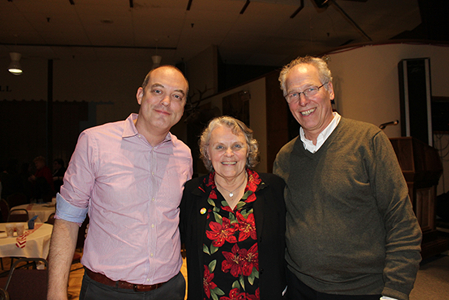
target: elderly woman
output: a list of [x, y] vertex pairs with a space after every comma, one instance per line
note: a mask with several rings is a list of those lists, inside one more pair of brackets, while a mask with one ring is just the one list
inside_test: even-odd
[[252, 131], [242, 122], [226, 115], [212, 120], [202, 134], [200, 141], [201, 158], [210, 172], [208, 175], [190, 180], [186, 183], [181, 204], [180, 222], [182, 239], [186, 247], [188, 276], [188, 300], [205, 299], [225, 300], [236, 299], [252, 299], [273, 300], [282, 299], [285, 288], [285, 264], [284, 260], [285, 248], [285, 209], [283, 196], [284, 182], [277, 176], [270, 174], [259, 174], [251, 169], [258, 163], [258, 143], [252, 136]]

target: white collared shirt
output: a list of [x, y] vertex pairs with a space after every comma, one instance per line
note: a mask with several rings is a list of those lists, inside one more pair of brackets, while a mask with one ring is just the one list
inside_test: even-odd
[[341, 118], [341, 117], [337, 112], [333, 112], [333, 119], [330, 123], [318, 136], [316, 145], [314, 145], [312, 141], [307, 139], [305, 136], [304, 131], [302, 127], [300, 129], [300, 137], [305, 149], [312, 153], [314, 153], [319, 150], [319, 149], [324, 143], [338, 125]]

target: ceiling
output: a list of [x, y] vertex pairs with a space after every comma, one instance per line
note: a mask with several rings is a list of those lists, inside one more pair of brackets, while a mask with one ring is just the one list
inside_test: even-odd
[[0, 58], [9, 58], [9, 52], [20, 52], [23, 60], [39, 59], [72, 60], [139, 60], [151, 60], [151, 56], [157, 54], [162, 56], [162, 64], [174, 64], [191, 59], [212, 45], [217, 45], [222, 61], [229, 64], [272, 66], [281, 66], [299, 55], [316, 55], [346, 44], [366, 42], [382, 42], [414, 29], [422, 23], [417, 0], [332, 0], [328, 8], [319, 8], [313, 0], [102, 0], [0, 0]]

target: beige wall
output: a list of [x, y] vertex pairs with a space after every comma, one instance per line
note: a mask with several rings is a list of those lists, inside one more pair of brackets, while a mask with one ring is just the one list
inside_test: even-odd
[[225, 96], [242, 91], [247, 91], [251, 94], [250, 105], [250, 127], [254, 132], [254, 137], [259, 143], [259, 148], [261, 156], [261, 161], [255, 170], [259, 172], [267, 172], [266, 152], [267, 153], [266, 111], [265, 79], [266, 78], [262, 78], [227, 91], [220, 94], [215, 95], [206, 101], [211, 102], [212, 107], [218, 107], [221, 113], [222, 111], [222, 100]]
[[[329, 65], [333, 74], [336, 97], [336, 108], [343, 116], [372, 123], [376, 125], [395, 120], [400, 120], [400, 103], [398, 73], [398, 64], [400, 60], [405, 59], [430, 57], [430, 63], [432, 96], [449, 97], [449, 85], [446, 80], [449, 76], [449, 48], [430, 45], [386, 44], [361, 47], [329, 54], [330, 60]], [[447, 158], [443, 163], [445, 175], [441, 177], [437, 192], [439, 194], [449, 191], [449, 162]], [[383, 131], [390, 137], [397, 137], [401, 136], [400, 126], [389, 126]], [[442, 136], [442, 142], [433, 144], [435, 148], [443, 147], [448, 139], [448, 134]]]

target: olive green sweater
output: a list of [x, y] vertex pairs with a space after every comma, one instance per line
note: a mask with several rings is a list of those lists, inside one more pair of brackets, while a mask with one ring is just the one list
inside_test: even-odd
[[312, 288], [323, 293], [349, 295], [366, 294], [380, 294], [394, 298], [407, 300], [414, 283], [420, 260], [421, 230], [413, 211], [408, 194], [408, 189], [390, 141], [384, 133], [372, 124], [341, 118], [340, 123], [317, 152], [313, 154], [305, 150], [299, 136], [284, 146], [278, 154], [274, 164], [274, 172], [286, 181], [285, 197], [287, 212], [287, 228], [286, 235], [287, 251], [286, 258], [289, 268], [299, 279]]

